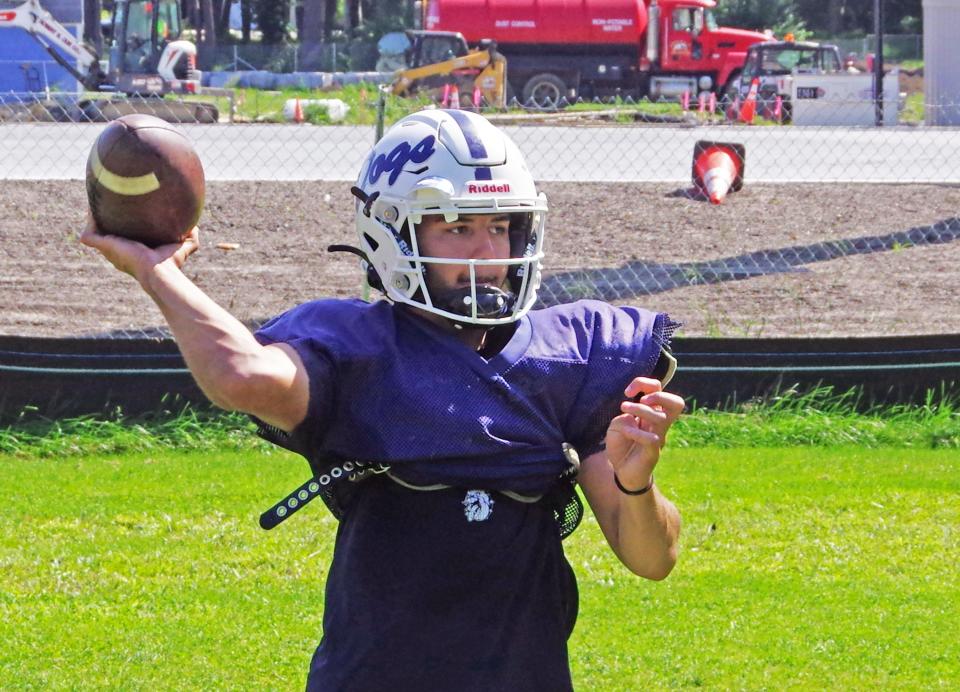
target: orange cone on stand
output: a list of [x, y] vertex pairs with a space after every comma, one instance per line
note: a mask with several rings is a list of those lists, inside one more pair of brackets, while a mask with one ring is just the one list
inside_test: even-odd
[[294, 122], [299, 123], [304, 123], [304, 115], [301, 103], [299, 98], [296, 98], [294, 106], [293, 117]]
[[704, 141], [698, 141], [695, 145], [692, 169], [692, 176], [695, 187], [708, 197], [711, 204], [720, 204], [729, 191], [736, 191], [742, 188], [745, 163], [745, 149], [742, 144]]
[[752, 124], [756, 113], [756, 104], [759, 87], [759, 78], [754, 78], [751, 83], [750, 89], [746, 98], [740, 109], [739, 118], [740, 122], [748, 124]]

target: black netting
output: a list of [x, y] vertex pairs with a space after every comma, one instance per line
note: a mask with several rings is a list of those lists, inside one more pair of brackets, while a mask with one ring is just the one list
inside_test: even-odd
[[576, 487], [575, 469], [571, 469], [570, 473], [559, 479], [550, 492], [545, 496], [544, 501], [548, 502], [551, 506], [561, 539], [565, 539], [574, 532], [581, 522], [583, 515], [583, 505]]

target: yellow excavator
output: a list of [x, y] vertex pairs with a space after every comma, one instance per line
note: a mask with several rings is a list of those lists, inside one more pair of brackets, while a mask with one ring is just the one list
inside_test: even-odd
[[506, 105], [506, 60], [496, 49], [496, 42], [489, 40], [481, 41], [479, 46], [472, 51], [461, 33], [457, 32], [423, 31], [406, 31], [410, 45], [405, 54], [407, 67], [397, 71], [391, 90], [397, 96], [408, 96], [414, 93], [429, 92], [437, 102], [445, 99], [460, 98], [459, 106], [470, 107], [476, 106], [475, 97], [479, 97], [480, 105], [504, 109]]

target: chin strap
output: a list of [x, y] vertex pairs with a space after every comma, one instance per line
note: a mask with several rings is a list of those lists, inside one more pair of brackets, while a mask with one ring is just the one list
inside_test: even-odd
[[335, 252], [347, 252], [355, 255], [361, 258], [366, 266], [366, 279], [371, 288], [380, 291], [386, 295], [386, 291], [378, 273], [374, 269], [369, 259], [364, 251], [351, 245], [338, 244], [328, 245], [327, 251], [332, 253]]
[[364, 251], [354, 246], [342, 244], [332, 244], [327, 247], [327, 251], [332, 253], [335, 252], [347, 252], [356, 255], [369, 264], [369, 259]]

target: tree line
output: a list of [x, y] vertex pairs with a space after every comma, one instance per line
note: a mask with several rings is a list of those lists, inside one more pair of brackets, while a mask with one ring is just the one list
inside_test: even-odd
[[[724, 24], [751, 29], [772, 29], [779, 35], [789, 32], [802, 36], [811, 35], [834, 38], [844, 36], [861, 36], [874, 33], [874, 14], [875, 0], [719, 0], [716, 12], [719, 20]], [[883, 0], [884, 33], [922, 33], [922, 0]]]

